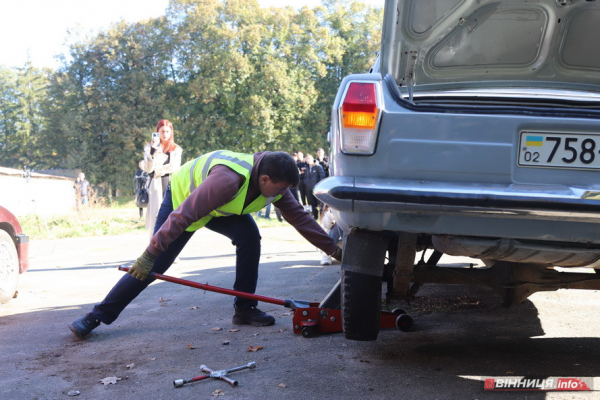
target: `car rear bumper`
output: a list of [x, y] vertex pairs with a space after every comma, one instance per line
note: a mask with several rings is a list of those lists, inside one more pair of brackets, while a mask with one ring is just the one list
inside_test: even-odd
[[452, 184], [441, 182], [396, 180], [345, 176], [341, 177], [334, 176], [320, 182], [314, 189], [315, 196], [332, 208], [339, 224], [346, 231], [353, 228], [358, 228], [376, 231], [397, 231], [431, 234], [478, 237], [523, 239], [596, 245], [600, 243], [600, 195], [596, 191], [553, 185], [482, 185], [467, 183]]
[[600, 190], [589, 190], [556, 185], [486, 185], [463, 183], [432, 182], [353, 177], [330, 177], [317, 185], [314, 189], [315, 196], [336, 210], [344, 211], [385, 212], [393, 211], [405, 214], [438, 214], [473, 215], [484, 214], [488, 217], [541, 219], [567, 221], [600, 222]]

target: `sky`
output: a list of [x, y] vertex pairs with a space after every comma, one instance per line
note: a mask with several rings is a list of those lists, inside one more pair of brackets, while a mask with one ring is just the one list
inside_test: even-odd
[[[101, 29], [108, 29], [112, 23], [124, 20], [131, 23], [164, 15], [170, 0], [0, 0], [0, 13], [3, 17], [3, 32], [0, 36], [0, 65], [12, 67], [22, 67], [29, 58], [34, 67], [44, 67], [57, 68], [59, 63], [55, 58], [56, 54], [66, 53], [67, 47], [68, 30], [85, 35], [94, 33]], [[289, 5], [298, 8], [304, 6], [314, 7], [320, 4], [320, 0], [258, 0], [263, 7], [281, 7]], [[383, 6], [384, 0], [362, 0], [364, 3]]]

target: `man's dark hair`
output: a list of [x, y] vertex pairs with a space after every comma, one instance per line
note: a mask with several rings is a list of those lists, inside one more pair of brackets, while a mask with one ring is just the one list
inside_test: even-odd
[[293, 158], [287, 153], [277, 151], [279, 152], [272, 152], [268, 153], [261, 159], [259, 169], [259, 176], [266, 175], [275, 183], [284, 182], [291, 184], [292, 187], [296, 187], [299, 182], [299, 174], [297, 165]]

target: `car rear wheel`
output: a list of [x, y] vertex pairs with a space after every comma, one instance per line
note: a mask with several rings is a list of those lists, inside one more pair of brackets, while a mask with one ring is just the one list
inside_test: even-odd
[[380, 329], [380, 324], [382, 293], [382, 277], [386, 251], [388, 242], [387, 238], [365, 232], [355, 232], [347, 236], [342, 261], [342, 298], [341, 303], [344, 335], [347, 339], [361, 341], [376, 340]]
[[6, 231], [0, 230], [0, 303], [5, 303], [14, 297], [17, 288], [19, 273], [19, 262], [15, 244], [10, 236]]

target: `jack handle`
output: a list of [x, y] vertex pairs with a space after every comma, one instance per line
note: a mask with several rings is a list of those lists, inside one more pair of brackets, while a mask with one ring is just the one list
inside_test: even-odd
[[[174, 283], [199, 289], [245, 298], [278, 305], [288, 307], [289, 300], [283, 300], [264, 296], [228, 289], [209, 285], [173, 277], [152, 272], [150, 272], [149, 277]], [[130, 270], [130, 267], [119, 266], [118, 270], [126, 272]]]

